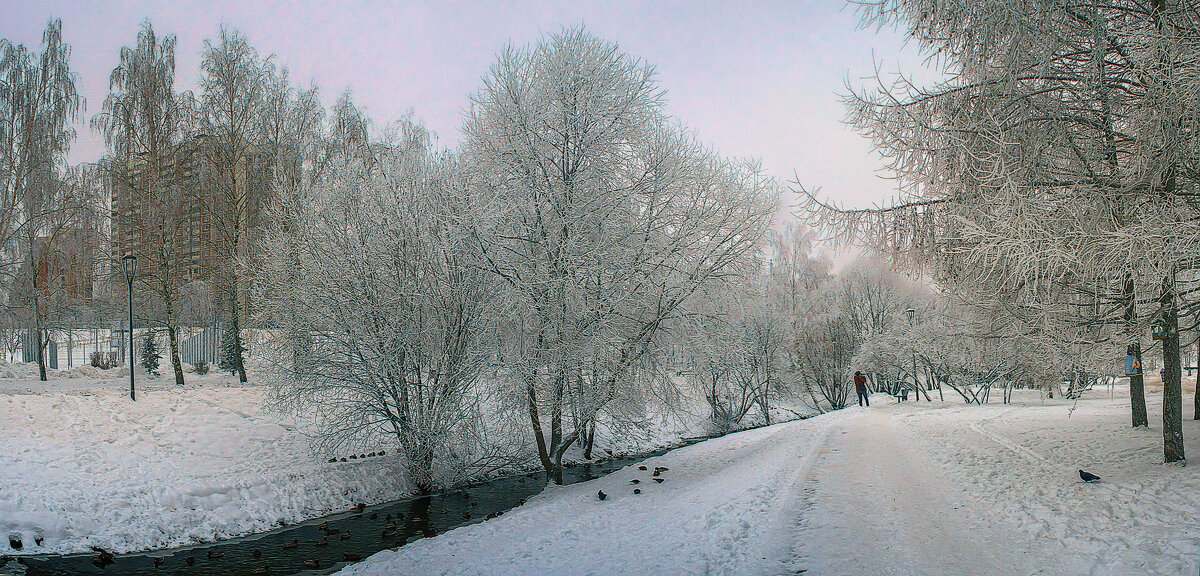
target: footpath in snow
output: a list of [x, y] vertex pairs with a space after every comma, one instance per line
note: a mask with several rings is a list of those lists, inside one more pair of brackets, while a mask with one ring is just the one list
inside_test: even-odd
[[[1036, 393], [1018, 393], [1015, 405], [965, 406], [958, 402], [893, 404], [880, 395], [871, 409], [852, 408], [820, 417], [731, 435], [675, 451], [603, 478], [567, 487], [554, 487], [501, 517], [378, 554], [341, 572], [345, 575], [522, 574], [740, 574], [1053, 575], [1196, 574], [1200, 546], [1200, 478], [1195, 469], [1161, 465], [1161, 431], [1128, 428], [1128, 399], [1098, 389], [1079, 402], [1039, 399]], [[1189, 421], [1185, 427], [1190, 453], [1200, 454], [1200, 426]], [[1105, 481], [1085, 486], [1075, 474], [1079, 467], [1099, 473]], [[652, 482], [655, 467], [665, 467], [663, 484]], [[1150, 395], [1151, 406], [1162, 405], [1160, 396]]]

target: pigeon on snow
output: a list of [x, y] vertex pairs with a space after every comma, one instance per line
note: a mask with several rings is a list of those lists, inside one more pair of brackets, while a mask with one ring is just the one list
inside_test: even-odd
[[1091, 473], [1079, 469], [1079, 475], [1084, 482], [1091, 483], [1101, 479], [1100, 477]]
[[598, 493], [598, 499], [601, 501], [605, 500], [607, 496], [608, 495], [601, 490], [599, 490]]

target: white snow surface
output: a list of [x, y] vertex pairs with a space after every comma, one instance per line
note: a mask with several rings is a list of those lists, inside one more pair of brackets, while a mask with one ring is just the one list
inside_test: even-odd
[[[414, 492], [391, 446], [360, 446], [358, 453], [387, 450], [387, 456], [328, 463], [329, 456], [346, 457], [350, 454], [317, 454], [311, 447], [315, 426], [304, 419], [264, 409], [265, 390], [254, 383], [241, 384], [226, 373], [185, 374], [186, 386], [177, 387], [169, 373], [150, 377], [139, 367], [136, 373], [137, 402], [128, 399], [128, 367], [102, 370], [88, 366], [49, 372], [49, 382], [38, 382], [36, 364], [0, 364], [0, 555], [83, 552], [96, 545], [118, 553], [185, 546], [264, 531], [349, 509], [358, 503], [377, 504], [409, 496]], [[597, 427], [597, 453], [627, 454], [672, 445], [683, 437], [704, 434], [703, 416], [687, 414], [658, 420], [651, 429], [615, 432], [602, 425]], [[568, 461], [583, 458], [577, 445], [567, 455]], [[23, 543], [20, 551], [9, 547], [10, 535]]]
[[[645, 461], [647, 472], [633, 466], [591, 482], [551, 488], [505, 515], [375, 555], [338, 573], [343, 575], [702, 574], [1067, 575], [1196, 574], [1200, 548], [1200, 474], [1193, 468], [1161, 464], [1161, 395], [1150, 393], [1151, 429], [1131, 429], [1127, 394], [1093, 391], [1078, 402], [1042, 399], [1036, 392], [1018, 392], [1012, 405], [965, 406], [958, 400], [898, 404], [879, 394], [869, 409], [855, 407], [819, 417], [726, 436]], [[1189, 453], [1200, 454], [1200, 422], [1187, 420], [1184, 427]], [[1076, 473], [1080, 467], [1104, 477], [1098, 484], [1083, 484]], [[662, 485], [650, 481], [655, 466], [666, 466]]]
[[[29, 365], [3, 365], [0, 372], [0, 554], [16, 554], [87, 551], [93, 545], [120, 552], [179, 546], [266, 530], [347, 509], [359, 502], [373, 503], [399, 498], [410, 490], [396, 461], [388, 457], [333, 463], [312, 451], [304, 423], [263, 410], [263, 392], [258, 386], [238, 384], [225, 374], [187, 375], [188, 385], [177, 388], [169, 376], [148, 379], [139, 370], [136, 403], [129, 400], [127, 370], [97, 371], [89, 367], [54, 373], [49, 382], [38, 382]], [[8, 536], [20, 537], [24, 548], [18, 552], [10, 548]]]

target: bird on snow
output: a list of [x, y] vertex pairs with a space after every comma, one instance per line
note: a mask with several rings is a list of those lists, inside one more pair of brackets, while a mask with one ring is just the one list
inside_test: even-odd
[[1091, 483], [1101, 479], [1100, 477], [1091, 473], [1079, 469], [1079, 475], [1084, 482]]
[[630, 479], [630, 483], [635, 485], [640, 483], [640, 480], [635, 478], [631, 480]]
[[602, 501], [606, 499], [607, 495], [606, 493], [605, 493], [601, 490], [599, 490], [597, 495], [599, 500]]
[[637, 495], [641, 494], [641, 490], [639, 489], [634, 489], [633, 493], [636, 495]]
[[661, 484], [663, 481], [664, 483], [664, 479], [660, 477], [653, 478], [653, 480], [657, 483]]

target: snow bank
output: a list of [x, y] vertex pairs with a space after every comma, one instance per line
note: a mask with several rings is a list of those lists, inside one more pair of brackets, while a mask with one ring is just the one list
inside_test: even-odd
[[[89, 383], [58, 379], [50, 383], [24, 382], [0, 393], [0, 450], [5, 462], [0, 468], [0, 536], [19, 536], [25, 548], [18, 552], [10, 549], [7, 538], [0, 537], [0, 554], [84, 551], [94, 545], [117, 551], [170, 547], [265, 530], [352, 507], [359, 502], [373, 503], [397, 498], [410, 490], [392, 456], [334, 464], [311, 452], [303, 423], [261, 411], [261, 389], [226, 384], [177, 386], [140, 380], [138, 402], [129, 401], [127, 382], [107, 380]], [[28, 392], [43, 386], [53, 391]]]
[[[88, 366], [50, 373], [48, 382], [38, 382], [35, 364], [0, 364], [0, 453], [6, 461], [0, 468], [0, 555], [87, 551], [93, 545], [120, 552], [172, 547], [258, 532], [351, 508], [359, 502], [371, 504], [399, 499], [412, 492], [392, 449], [383, 457], [328, 463], [329, 454], [314, 454], [310, 447], [313, 424], [263, 410], [264, 390], [253, 385], [242, 385], [226, 373], [185, 374], [186, 386], [178, 387], [169, 373], [149, 377], [139, 368], [136, 374], [137, 402], [128, 400], [128, 368], [101, 370]], [[660, 448], [706, 432], [703, 409], [690, 413], [646, 416], [647, 427], [615, 429], [603, 420], [597, 428], [595, 460]], [[566, 455], [567, 462], [583, 460], [578, 442]], [[20, 552], [9, 548], [7, 536], [19, 538], [24, 546]], [[532, 453], [528, 461], [523, 469], [537, 468]], [[381, 447], [362, 447], [365, 454]]]
[[[1096, 389], [1078, 402], [1027, 397], [1015, 405], [925, 407], [906, 418], [932, 448], [931, 454], [942, 462], [950, 480], [971, 497], [969, 505], [979, 513], [1017, 528], [1009, 537], [1011, 547], [1028, 546], [1047, 573], [1105, 575], [1148, 574], [1196, 574], [1200, 550], [1200, 468], [1163, 464], [1161, 394], [1150, 391], [1147, 397], [1151, 428], [1132, 429], [1128, 391]], [[1186, 450], [1192, 458], [1200, 458], [1200, 421], [1190, 420], [1190, 398], [1186, 400], [1183, 426]], [[1079, 468], [1101, 475], [1101, 482], [1087, 485], [1079, 481]]]

